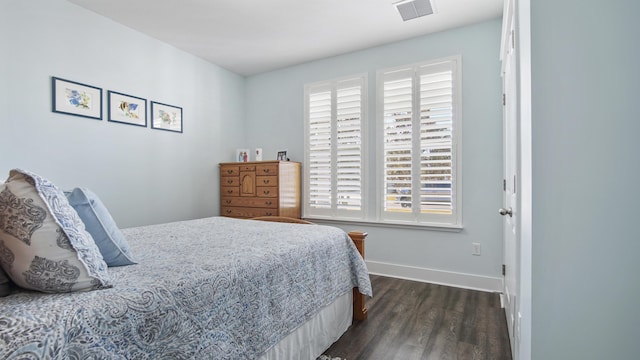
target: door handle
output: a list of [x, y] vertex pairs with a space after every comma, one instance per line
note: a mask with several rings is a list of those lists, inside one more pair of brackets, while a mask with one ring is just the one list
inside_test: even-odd
[[509, 215], [509, 217], [511, 217], [513, 216], [513, 212], [511, 207], [507, 208], [509, 209], [501, 208], [498, 211], [500, 215], [504, 216]]

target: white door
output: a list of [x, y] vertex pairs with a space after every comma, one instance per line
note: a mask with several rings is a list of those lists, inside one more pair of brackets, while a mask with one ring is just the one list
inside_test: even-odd
[[519, 292], [518, 279], [519, 267], [517, 254], [519, 250], [518, 212], [519, 206], [518, 179], [519, 168], [518, 159], [518, 106], [516, 54], [514, 23], [513, 1], [507, 1], [503, 28], [502, 61], [503, 90], [504, 94], [503, 102], [504, 106], [503, 113], [503, 158], [504, 180], [503, 207], [499, 212], [503, 217], [504, 247], [504, 276], [503, 289], [505, 310], [511, 345], [512, 354], [518, 354], [518, 330], [519, 322], [517, 318], [518, 310], [518, 296]]

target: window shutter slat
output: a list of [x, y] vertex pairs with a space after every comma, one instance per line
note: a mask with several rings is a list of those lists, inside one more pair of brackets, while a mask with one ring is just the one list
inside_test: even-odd
[[310, 214], [330, 214], [334, 216], [341, 211], [362, 213], [362, 155], [363, 148], [362, 129], [364, 76], [349, 79], [325, 83], [307, 88], [307, 151], [309, 199], [304, 210]]

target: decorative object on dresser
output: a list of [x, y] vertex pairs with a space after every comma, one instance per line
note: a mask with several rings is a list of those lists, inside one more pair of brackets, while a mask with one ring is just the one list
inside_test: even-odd
[[220, 172], [221, 206], [219, 213], [223, 216], [238, 218], [251, 218], [261, 216], [284, 216], [294, 218], [301, 218], [300, 163], [287, 161], [262, 161], [260, 162], [232, 163], [220, 163]]

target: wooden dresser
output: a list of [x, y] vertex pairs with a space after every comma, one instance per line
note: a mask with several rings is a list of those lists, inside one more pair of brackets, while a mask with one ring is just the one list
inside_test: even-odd
[[240, 218], [249, 218], [261, 216], [283, 216], [295, 218], [301, 218], [301, 208], [300, 163], [288, 161], [261, 161], [259, 162], [233, 163], [220, 163], [220, 172], [221, 204], [220, 212], [221, 216]]

